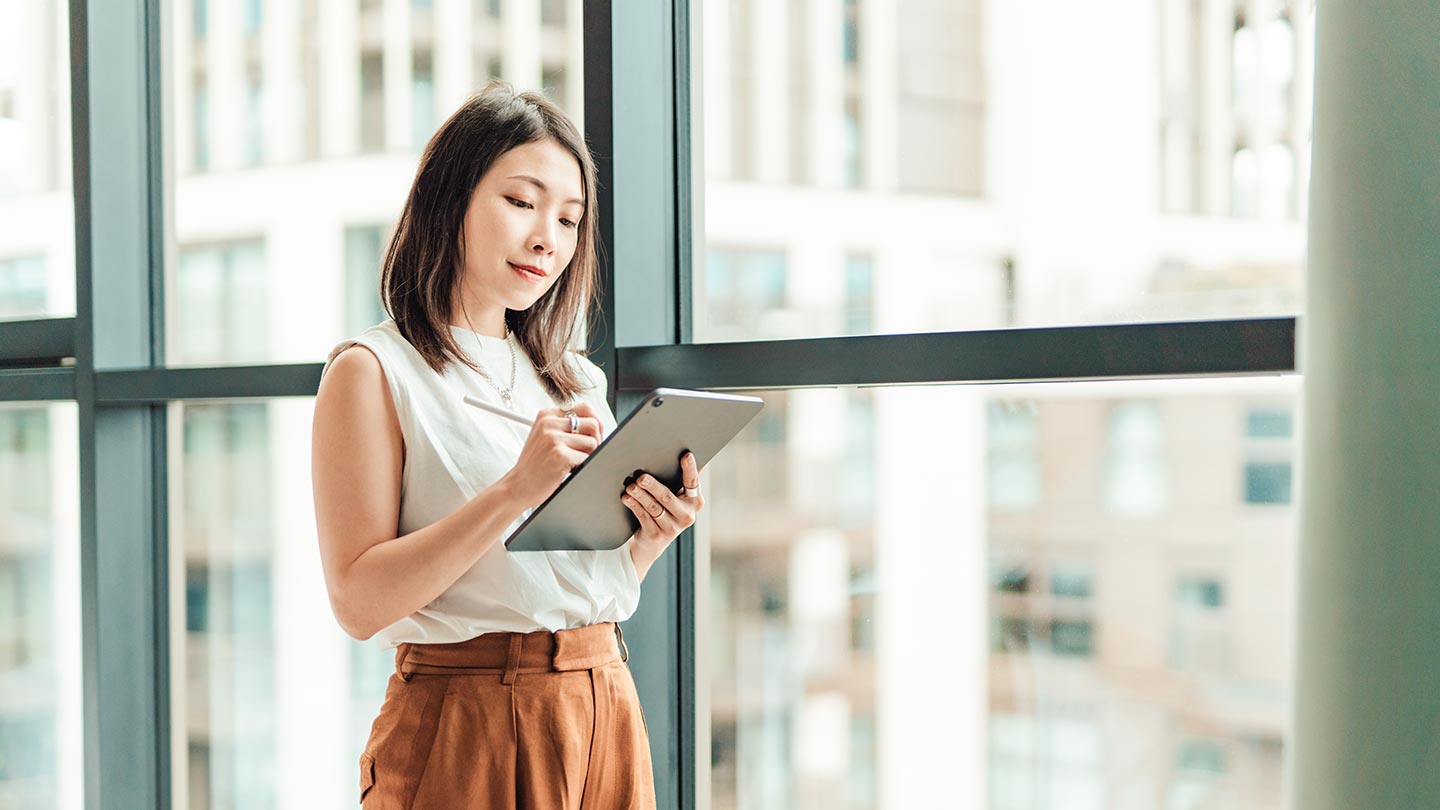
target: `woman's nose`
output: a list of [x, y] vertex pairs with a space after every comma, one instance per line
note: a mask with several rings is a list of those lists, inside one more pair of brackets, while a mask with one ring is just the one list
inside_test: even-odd
[[553, 233], [549, 232], [542, 228], [537, 230], [532, 237], [532, 250], [538, 253], [547, 254], [553, 252], [555, 248], [555, 241]]

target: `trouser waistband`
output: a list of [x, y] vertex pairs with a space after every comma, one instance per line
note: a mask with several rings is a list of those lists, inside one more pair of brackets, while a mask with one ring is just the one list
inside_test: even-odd
[[584, 627], [555, 631], [540, 630], [527, 633], [501, 632], [483, 634], [467, 641], [444, 644], [401, 643], [396, 649], [396, 672], [407, 683], [413, 675], [502, 675], [502, 682], [512, 684], [516, 674], [590, 669], [616, 661], [628, 661], [628, 654], [618, 622], [605, 622]]

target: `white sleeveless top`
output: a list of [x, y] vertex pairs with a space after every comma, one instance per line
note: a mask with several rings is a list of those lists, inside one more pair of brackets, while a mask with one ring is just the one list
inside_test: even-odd
[[[528, 428], [462, 402], [465, 394], [499, 405], [503, 403], [495, 389], [472, 369], [452, 360], [443, 374], [436, 374], [398, 330], [391, 318], [332, 348], [321, 376], [340, 352], [356, 343], [365, 346], [380, 360], [392, 396], [405, 445], [398, 537], [445, 518], [504, 475], [517, 462]], [[486, 632], [556, 630], [630, 618], [639, 603], [640, 583], [627, 543], [611, 551], [510, 552], [498, 542], [441, 595], [421, 609], [381, 630], [375, 637], [387, 648], [403, 642], [446, 643], [466, 640]], [[451, 325], [455, 340], [473, 361], [502, 384], [508, 383], [512, 359], [506, 341]], [[518, 342], [514, 396], [518, 412], [531, 418], [540, 409], [558, 407]], [[584, 378], [594, 385], [576, 398], [590, 404], [600, 416], [607, 437], [617, 424], [606, 400], [606, 377], [595, 363], [575, 352], [566, 353]], [[529, 509], [502, 534], [507, 537], [529, 514]]]

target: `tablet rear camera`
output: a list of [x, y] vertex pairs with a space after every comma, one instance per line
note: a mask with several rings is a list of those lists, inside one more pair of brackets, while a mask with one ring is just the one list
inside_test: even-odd
[[664, 397], [657, 397], [652, 403], [653, 407], [658, 407], [662, 405], [664, 401]]

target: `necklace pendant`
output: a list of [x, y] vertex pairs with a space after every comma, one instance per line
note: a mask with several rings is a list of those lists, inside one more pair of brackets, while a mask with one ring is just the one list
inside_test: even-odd
[[505, 405], [512, 410], [515, 410], [515, 404], [511, 393], [507, 390], [502, 390], [500, 393]]

